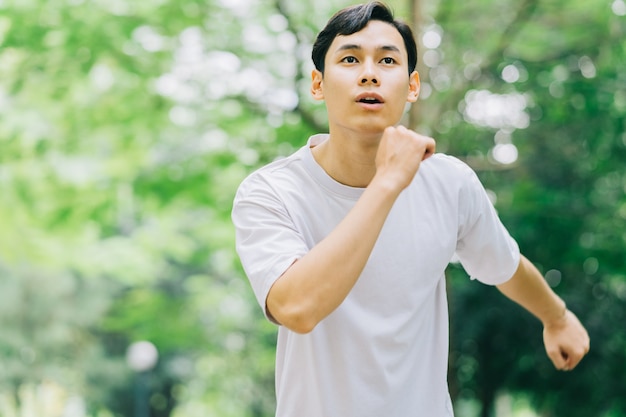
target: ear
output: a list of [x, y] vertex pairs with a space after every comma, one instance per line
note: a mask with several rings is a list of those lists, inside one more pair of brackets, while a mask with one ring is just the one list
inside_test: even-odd
[[410, 75], [409, 84], [409, 92], [407, 97], [407, 101], [412, 103], [416, 101], [419, 95], [420, 89], [420, 82], [419, 75], [417, 71], [412, 71], [414, 72]]
[[314, 69], [311, 74], [312, 78], [311, 89], [310, 89], [312, 97], [316, 100], [324, 100], [323, 87], [323, 77], [322, 73], [318, 70]]

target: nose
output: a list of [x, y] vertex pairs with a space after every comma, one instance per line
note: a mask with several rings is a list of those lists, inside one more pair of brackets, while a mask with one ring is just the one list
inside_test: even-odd
[[378, 84], [378, 82], [377, 78], [373, 77], [365, 77], [361, 79], [361, 84], [366, 85], [370, 83], [376, 85]]
[[360, 84], [363, 85], [371, 84], [378, 85], [379, 81], [375, 70], [375, 66], [372, 62], [368, 62], [364, 63], [360, 81]]

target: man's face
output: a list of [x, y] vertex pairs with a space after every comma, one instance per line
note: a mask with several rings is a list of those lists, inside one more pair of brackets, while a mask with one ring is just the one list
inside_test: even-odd
[[326, 101], [331, 130], [347, 129], [364, 133], [381, 133], [387, 127], [397, 124], [402, 116], [406, 103], [416, 101], [419, 91], [419, 78], [416, 72], [409, 76], [407, 54], [403, 39], [397, 29], [389, 23], [373, 20], [359, 32], [346, 36], [337, 36], [330, 46], [325, 58], [325, 70], [323, 75], [317, 70], [313, 71], [312, 93], [314, 98]]

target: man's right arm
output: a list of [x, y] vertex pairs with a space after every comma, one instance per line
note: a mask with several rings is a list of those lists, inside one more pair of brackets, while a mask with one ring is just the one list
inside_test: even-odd
[[412, 180], [423, 160], [434, 153], [435, 145], [433, 140], [410, 131], [402, 127], [393, 127], [386, 130], [380, 143], [376, 159], [377, 170], [375, 176], [353, 208], [332, 232], [301, 258], [292, 264], [274, 284], [270, 290], [266, 302], [267, 311], [278, 323], [298, 333], [306, 333], [312, 331], [316, 325], [340, 305], [356, 283], [368, 259], [386, 219], [398, 195]]

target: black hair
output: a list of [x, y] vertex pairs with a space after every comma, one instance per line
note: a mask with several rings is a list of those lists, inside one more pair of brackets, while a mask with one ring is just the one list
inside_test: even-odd
[[318, 35], [314, 43], [312, 53], [312, 58], [316, 69], [323, 73], [326, 55], [331, 44], [337, 36], [345, 36], [353, 34], [363, 29], [370, 21], [375, 20], [382, 21], [390, 24], [398, 30], [402, 37], [407, 51], [408, 59], [408, 70], [410, 75], [415, 70], [417, 63], [417, 48], [413, 33], [410, 27], [405, 23], [394, 18], [393, 13], [390, 8], [381, 2], [376, 1], [363, 4], [344, 8], [333, 15], [325, 27]]

